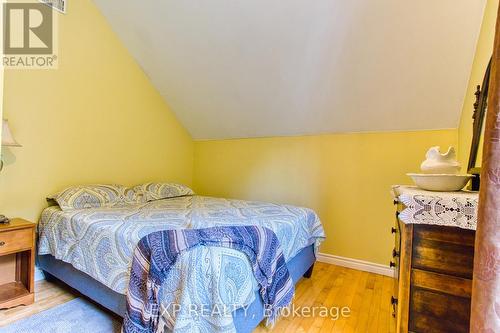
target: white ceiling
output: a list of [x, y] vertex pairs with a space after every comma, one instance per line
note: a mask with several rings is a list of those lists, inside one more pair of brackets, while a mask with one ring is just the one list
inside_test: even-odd
[[368, 131], [457, 128], [486, 0], [280, 0], [94, 0], [131, 53], [142, 67], [180, 120], [195, 139], [206, 139]]

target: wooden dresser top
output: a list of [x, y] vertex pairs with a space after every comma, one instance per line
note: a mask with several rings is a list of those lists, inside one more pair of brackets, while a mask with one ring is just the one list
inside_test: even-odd
[[36, 224], [23, 219], [16, 218], [10, 219], [10, 223], [6, 224], [0, 224], [0, 232], [12, 230], [27, 228], [33, 228], [37, 225]]

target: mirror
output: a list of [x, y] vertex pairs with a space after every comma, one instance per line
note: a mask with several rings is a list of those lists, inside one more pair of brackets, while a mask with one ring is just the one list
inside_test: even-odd
[[491, 65], [491, 58], [487, 68], [481, 86], [477, 85], [476, 96], [476, 100], [474, 104], [473, 121], [473, 133], [468, 165], [468, 173], [475, 175], [472, 181], [471, 190], [479, 190], [479, 179], [482, 156], [482, 150], [486, 115], [487, 111], [487, 102]]

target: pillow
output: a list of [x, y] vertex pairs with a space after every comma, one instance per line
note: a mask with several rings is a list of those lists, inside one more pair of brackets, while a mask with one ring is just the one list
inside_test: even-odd
[[125, 187], [121, 185], [110, 185], [97, 184], [93, 185], [82, 185], [70, 187], [62, 191], [47, 198], [49, 200], [55, 200], [62, 210], [93, 208], [104, 207], [111, 207], [123, 203], [124, 199]]
[[183, 196], [192, 195], [195, 193], [191, 189], [184, 185], [172, 183], [156, 183], [152, 182], [139, 185], [134, 188], [138, 196], [142, 194], [146, 202], [163, 199]]
[[130, 187], [125, 189], [124, 192], [124, 203], [129, 204], [136, 204], [145, 203], [146, 201], [144, 197], [144, 193], [142, 191], [139, 187], [140, 186], [136, 186], [134, 187]]

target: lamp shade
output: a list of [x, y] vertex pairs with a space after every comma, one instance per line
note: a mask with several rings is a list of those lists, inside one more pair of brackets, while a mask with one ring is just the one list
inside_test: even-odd
[[3, 146], [7, 146], [20, 147], [21, 145], [17, 142], [13, 136], [8, 124], [8, 121], [4, 119], [3, 121], [2, 119], [2, 136], [1, 145]]

